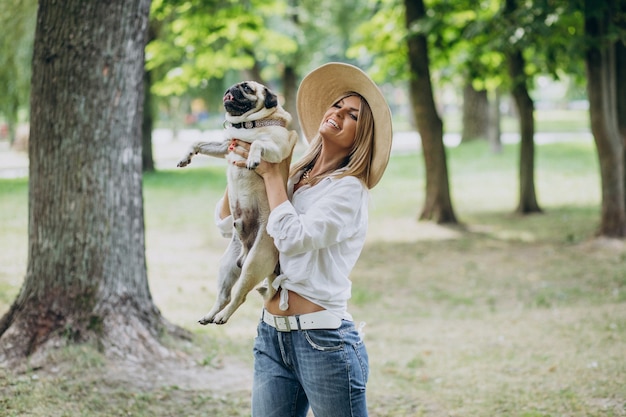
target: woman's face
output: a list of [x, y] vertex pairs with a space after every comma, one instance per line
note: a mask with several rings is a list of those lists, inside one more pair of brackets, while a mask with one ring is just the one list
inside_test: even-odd
[[325, 140], [330, 141], [338, 147], [349, 151], [353, 144], [355, 137], [361, 102], [360, 97], [356, 96], [348, 96], [338, 101], [326, 111], [319, 129], [320, 134]]

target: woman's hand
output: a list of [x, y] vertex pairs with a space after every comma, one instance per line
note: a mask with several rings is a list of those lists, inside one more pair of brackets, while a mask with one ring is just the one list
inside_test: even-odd
[[[261, 176], [264, 182], [270, 208], [272, 210], [279, 205], [288, 200], [287, 193], [285, 187], [285, 180], [282, 175], [280, 167], [280, 163], [271, 163], [261, 159], [260, 163], [254, 171]], [[229, 152], [233, 152], [245, 159], [234, 162], [234, 165], [246, 170], [246, 160], [249, 154], [250, 144], [236, 139], [234, 139], [229, 147]]]
[[[250, 147], [250, 143], [238, 140], [239, 139], [233, 139], [229, 147], [229, 151], [241, 156], [244, 159], [234, 162], [234, 165], [241, 168], [246, 168], [246, 160], [248, 157]], [[277, 163], [271, 163], [261, 159], [260, 163], [255, 170], [257, 174], [264, 178], [269, 175], [280, 175], [280, 165]]]

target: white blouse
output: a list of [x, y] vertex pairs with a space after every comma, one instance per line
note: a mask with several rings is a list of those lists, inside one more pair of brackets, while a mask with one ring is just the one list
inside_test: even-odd
[[[350, 176], [339, 178], [327, 177], [312, 187], [305, 185], [293, 193], [294, 185], [300, 177], [301, 172], [288, 180], [288, 193], [289, 199], [271, 211], [266, 229], [279, 251], [281, 274], [274, 281], [273, 286], [295, 292], [314, 303], [319, 305], [343, 319], [352, 320], [352, 316], [347, 312], [347, 302], [351, 295], [351, 282], [349, 276], [364, 246], [367, 231], [369, 195], [367, 187], [357, 178]], [[216, 218], [218, 227], [224, 236], [232, 236], [232, 217], [219, 219], [220, 201], [216, 209]], [[288, 293], [284, 290], [281, 294], [281, 308], [288, 309]]]

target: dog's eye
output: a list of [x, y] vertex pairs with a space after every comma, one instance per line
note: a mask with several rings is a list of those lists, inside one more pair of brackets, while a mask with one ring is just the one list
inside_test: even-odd
[[254, 92], [254, 91], [249, 85], [245, 84], [244, 83], [243, 88], [244, 92], [248, 94], [253, 94]]

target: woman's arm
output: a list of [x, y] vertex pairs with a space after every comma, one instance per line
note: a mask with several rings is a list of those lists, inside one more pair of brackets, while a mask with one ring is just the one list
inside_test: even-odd
[[263, 178], [265, 184], [270, 210], [272, 210], [284, 202], [288, 200], [288, 198], [281, 172], [280, 171], [280, 164], [276, 163], [270, 163], [263, 160], [260, 165], [256, 168], [256, 172]]
[[229, 203], [228, 190], [228, 188], [227, 188], [222, 199], [222, 203], [220, 208], [219, 211], [219, 219], [223, 219], [231, 215]]

